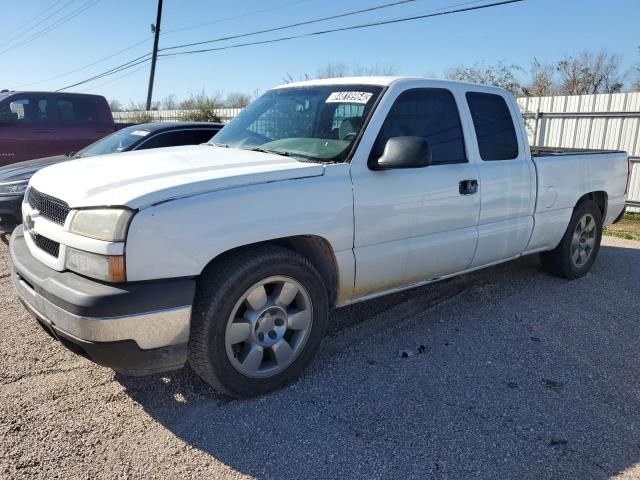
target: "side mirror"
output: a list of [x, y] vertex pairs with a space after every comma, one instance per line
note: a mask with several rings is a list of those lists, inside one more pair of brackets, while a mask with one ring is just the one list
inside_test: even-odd
[[393, 137], [387, 141], [383, 154], [372, 168], [375, 170], [398, 169], [411, 168], [421, 168], [426, 167], [432, 164], [432, 153], [431, 148], [426, 140], [421, 137], [405, 136]]

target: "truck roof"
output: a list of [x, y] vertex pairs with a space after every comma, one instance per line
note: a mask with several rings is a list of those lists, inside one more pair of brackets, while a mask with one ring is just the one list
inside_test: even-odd
[[40, 91], [16, 90], [12, 90], [0, 93], [0, 98], [4, 98], [8, 96], [12, 96], [18, 94], [26, 94], [49, 95], [53, 94], [58, 95], [72, 96], [89, 97], [94, 97], [105, 98], [101, 95], [84, 93], [62, 92]]
[[279, 85], [276, 89], [283, 88], [310, 86], [335, 85], [372, 85], [385, 87], [395, 83], [401, 83], [415, 81], [427, 81], [443, 85], [450, 84], [474, 86], [486, 88], [494, 88], [503, 92], [503, 89], [496, 87], [468, 82], [463, 82], [454, 80], [440, 79], [424, 77], [398, 76], [362, 76], [360, 77], [347, 77], [331, 78], [308, 80]]

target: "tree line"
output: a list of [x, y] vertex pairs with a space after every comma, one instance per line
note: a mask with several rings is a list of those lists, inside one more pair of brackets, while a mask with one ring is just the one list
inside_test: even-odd
[[458, 66], [445, 71], [445, 78], [499, 86], [506, 89], [518, 96], [581, 95], [603, 93], [618, 93], [624, 91], [640, 91], [640, 70], [638, 66], [629, 71], [622, 71], [621, 56], [603, 50], [595, 52], [584, 51], [575, 56], [566, 56], [555, 62], [543, 63], [536, 59], [532, 61], [528, 70], [514, 64], [509, 65], [502, 63], [491, 65]]

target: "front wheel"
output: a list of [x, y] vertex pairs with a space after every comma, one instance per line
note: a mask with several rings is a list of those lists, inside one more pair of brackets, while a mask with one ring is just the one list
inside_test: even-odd
[[553, 251], [543, 252], [540, 256], [543, 268], [551, 274], [569, 279], [575, 279], [584, 276], [591, 268], [596, 259], [600, 247], [602, 232], [602, 215], [596, 203], [591, 200], [585, 200], [575, 208], [567, 229], [560, 243]]
[[195, 372], [221, 392], [234, 397], [248, 397], [261, 394], [288, 384], [300, 375], [317, 350], [324, 333], [328, 310], [326, 289], [318, 272], [303, 256], [284, 248], [266, 246], [234, 254], [209, 268], [202, 276], [195, 302], [192, 320], [190, 346], [190, 363]]

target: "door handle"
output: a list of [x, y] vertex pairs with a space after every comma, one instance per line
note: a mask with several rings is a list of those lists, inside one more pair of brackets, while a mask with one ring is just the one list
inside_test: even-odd
[[38, 129], [40, 130], [35, 130], [35, 133], [51, 133], [51, 129]]
[[470, 179], [468, 180], [464, 180], [459, 182], [459, 193], [462, 195], [471, 195], [477, 193], [478, 189], [478, 181], [474, 179]]

